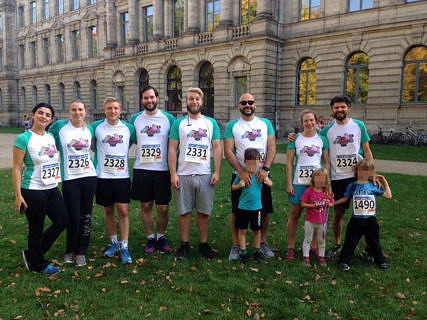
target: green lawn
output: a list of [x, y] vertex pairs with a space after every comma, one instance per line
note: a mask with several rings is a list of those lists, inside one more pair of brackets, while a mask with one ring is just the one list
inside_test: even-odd
[[[391, 160], [406, 161], [423, 162], [427, 162], [427, 147], [414, 146], [392, 145], [370, 144], [371, 149], [373, 153], [375, 159]], [[282, 153], [286, 153], [287, 147], [287, 142], [281, 142], [277, 144], [277, 152]]]
[[[286, 220], [289, 213], [289, 204], [285, 191], [285, 166], [275, 164], [272, 168], [274, 211], [268, 242], [276, 249], [277, 257], [260, 265], [252, 263], [246, 266], [227, 260], [231, 242], [229, 228], [230, 199], [229, 194], [230, 167], [225, 164], [221, 181], [218, 185], [209, 238], [212, 246], [218, 250], [219, 259], [210, 262], [201, 258], [196, 248], [198, 241], [194, 222], [191, 238], [192, 249], [187, 261], [176, 261], [173, 254], [145, 256], [141, 244], [145, 242], [138, 203], [132, 202], [130, 206], [131, 224], [130, 246], [135, 263], [123, 266], [118, 259], [106, 259], [101, 256], [109, 241], [101, 207], [95, 206], [93, 217], [93, 229], [88, 266], [81, 268], [62, 266], [64, 272], [52, 277], [29, 273], [25, 270], [19, 251], [26, 247], [27, 229], [26, 218], [12, 211], [14, 198], [10, 170], [0, 170], [0, 210], [2, 217], [0, 224], [1, 253], [0, 258], [0, 319], [32, 319], [56, 317], [67, 319], [194, 319], [204, 317], [211, 319], [243, 319], [247, 318], [290, 319], [426, 319], [425, 273], [426, 221], [425, 193], [421, 192], [427, 184], [427, 177], [416, 177], [393, 174], [387, 174], [394, 196], [393, 200], [378, 199], [378, 209], [382, 244], [391, 266], [388, 271], [381, 271], [356, 256], [349, 273], [343, 273], [332, 260], [327, 268], [320, 268], [316, 262], [312, 268], [304, 268], [301, 263], [301, 249], [297, 253], [297, 261], [289, 262], [284, 260], [286, 244]], [[168, 236], [173, 247], [178, 248], [180, 241], [173, 201]], [[46, 256], [61, 261], [64, 252], [65, 238], [63, 234]], [[298, 247], [303, 242], [303, 219], [301, 219], [297, 239]], [[332, 233], [330, 228], [327, 237], [330, 248]]]
[[0, 127], [0, 133], [4, 133], [17, 134], [24, 132], [24, 128], [12, 127]]

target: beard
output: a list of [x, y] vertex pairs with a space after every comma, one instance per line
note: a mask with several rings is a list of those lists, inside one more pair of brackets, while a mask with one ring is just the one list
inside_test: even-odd
[[202, 106], [196, 107], [190, 107], [188, 104], [187, 106], [187, 111], [192, 114], [195, 115], [200, 113], [202, 108]]
[[156, 109], [157, 107], [157, 103], [154, 103], [151, 108], [146, 105], [147, 104], [142, 104], [145, 110], [149, 111], [150, 112]]
[[[245, 116], [252, 116], [254, 113], [255, 112], [255, 108], [239, 108], [240, 113]], [[246, 110], [250, 110], [250, 113], [247, 113]]]
[[336, 119], [340, 121], [342, 121], [346, 119], [348, 114], [346, 113], [348, 112], [337, 112], [339, 113], [335, 113], [334, 112], [333, 117]]

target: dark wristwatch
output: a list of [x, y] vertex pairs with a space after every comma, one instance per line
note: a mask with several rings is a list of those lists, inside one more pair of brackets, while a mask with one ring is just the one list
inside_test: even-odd
[[270, 172], [270, 168], [266, 166], [263, 166], [262, 169], [267, 172]]

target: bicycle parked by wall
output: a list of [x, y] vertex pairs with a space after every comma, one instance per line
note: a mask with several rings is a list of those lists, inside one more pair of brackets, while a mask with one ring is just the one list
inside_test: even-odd
[[411, 126], [408, 126], [405, 133], [400, 137], [400, 141], [399, 141], [401, 144], [419, 146], [426, 146], [427, 144], [427, 131], [423, 130], [417, 132], [413, 130]]
[[403, 139], [404, 133], [394, 132], [394, 129], [390, 129], [389, 133], [384, 133], [382, 127], [378, 125], [378, 129], [379, 129], [378, 133], [372, 135], [371, 138], [371, 143], [376, 144], [396, 144], [400, 143]]

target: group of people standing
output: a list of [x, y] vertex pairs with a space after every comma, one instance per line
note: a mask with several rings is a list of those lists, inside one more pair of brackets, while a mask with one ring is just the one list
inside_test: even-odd
[[[60, 272], [59, 268], [45, 259], [45, 254], [66, 227], [67, 232], [64, 262], [82, 266], [86, 265], [86, 256], [90, 240], [93, 199], [104, 208], [105, 220], [111, 241], [103, 256], [112, 257], [119, 253], [123, 263], [133, 263], [129, 247], [129, 220], [128, 205], [131, 199], [141, 201], [141, 215], [145, 228], [147, 240], [144, 250], [147, 255], [157, 250], [167, 253], [172, 251], [165, 236], [169, 218], [169, 203], [172, 197], [171, 186], [174, 194], [181, 238], [181, 243], [176, 252], [177, 259], [186, 259], [190, 249], [189, 241], [193, 208], [197, 213], [197, 225], [199, 233], [198, 251], [208, 259], [216, 258], [217, 254], [208, 244], [208, 233], [215, 192], [215, 185], [219, 182], [222, 158], [221, 133], [216, 120], [202, 114], [203, 92], [198, 88], [190, 88], [187, 93], [187, 114], [178, 119], [157, 107], [159, 100], [158, 91], [150, 85], [142, 90], [140, 97], [144, 110], [131, 116], [129, 123], [120, 119], [122, 109], [119, 100], [113, 97], [106, 98], [103, 107], [105, 119], [86, 124], [87, 107], [81, 100], [74, 100], [69, 106], [70, 119], [57, 121], [51, 125], [55, 111], [48, 103], [39, 103], [32, 109], [32, 127], [17, 137], [13, 149], [13, 179], [16, 198], [15, 210], [25, 213], [29, 226], [28, 249], [21, 252], [27, 270], [49, 274]], [[372, 160], [366, 129], [361, 122], [348, 117], [350, 101], [333, 99], [331, 105], [335, 121], [321, 131], [320, 137], [316, 131], [316, 115], [310, 110], [301, 114], [302, 134], [288, 138], [296, 140], [288, 146], [288, 191], [292, 204], [292, 211], [288, 221], [288, 242], [287, 259], [295, 259], [295, 238], [297, 221], [304, 207], [308, 208], [314, 204], [309, 198], [300, 198], [311, 182], [315, 191], [323, 191], [329, 180], [329, 167], [332, 175], [332, 191], [336, 200], [348, 196], [345, 206], [335, 207], [334, 226], [335, 246], [332, 250], [331, 257], [339, 251], [344, 212], [352, 195], [345, 193], [347, 185], [355, 180], [351, 169], [358, 162], [362, 149], [366, 158]], [[239, 100], [240, 117], [227, 124], [224, 136], [224, 154], [234, 170], [231, 179], [232, 210], [230, 224], [233, 243], [229, 256], [230, 260], [250, 261], [246, 243], [246, 234], [249, 224], [254, 233], [254, 261], [261, 262], [264, 256], [274, 258], [274, 253], [268, 244], [267, 239], [270, 216], [273, 211], [270, 170], [276, 154], [275, 132], [270, 120], [255, 116], [256, 102], [252, 94], [244, 93]], [[378, 264], [386, 262], [380, 260], [381, 246], [375, 238], [367, 243]], [[136, 143], [136, 151], [131, 183], [128, 158], [129, 147]], [[322, 182], [312, 184], [313, 172], [322, 167], [326, 170]], [[44, 222], [47, 215], [53, 223], [44, 231]], [[119, 221], [120, 241], [118, 236], [115, 211], [117, 207]], [[319, 242], [319, 256], [324, 258], [324, 244]], [[156, 231], [153, 212], [155, 203], [157, 214]], [[388, 188], [386, 180], [382, 177], [380, 184]], [[296, 158], [294, 179], [290, 178]], [[62, 196], [57, 185], [62, 180]], [[377, 186], [376, 195], [385, 191]], [[315, 208], [325, 205], [317, 200]], [[93, 160], [90, 150], [95, 152]], [[331, 207], [332, 199], [326, 203]], [[214, 165], [211, 169], [211, 157]]]

